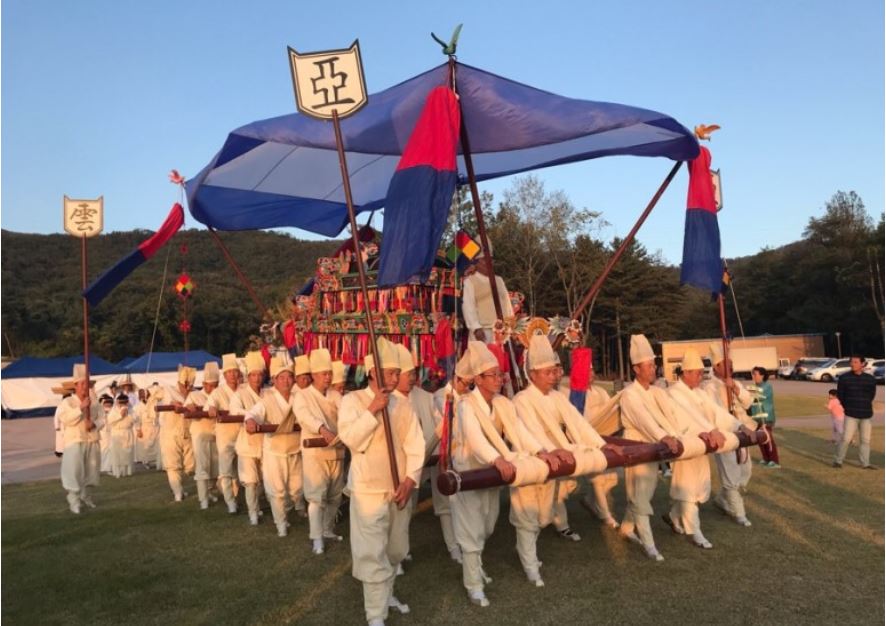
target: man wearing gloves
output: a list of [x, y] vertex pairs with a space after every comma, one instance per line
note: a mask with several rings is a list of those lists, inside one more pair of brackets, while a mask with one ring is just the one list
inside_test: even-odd
[[[418, 420], [409, 403], [392, 395], [399, 378], [399, 360], [394, 345], [382, 338], [377, 341], [379, 364], [369, 353], [363, 362], [370, 379], [367, 388], [349, 393], [344, 397], [339, 413], [339, 435], [352, 454], [348, 485], [350, 494], [350, 523], [353, 576], [362, 582], [365, 616], [371, 626], [383, 624], [390, 606], [407, 613], [409, 607], [402, 604], [392, 595], [397, 567], [409, 550], [409, 524], [411, 516], [412, 491], [418, 483], [424, 462], [425, 446]], [[398, 485], [393, 484], [382, 412], [386, 407], [388, 415], [398, 472]]]

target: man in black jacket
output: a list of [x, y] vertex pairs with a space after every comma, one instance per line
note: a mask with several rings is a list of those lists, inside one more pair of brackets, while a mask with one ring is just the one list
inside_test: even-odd
[[851, 371], [841, 375], [838, 382], [837, 395], [845, 411], [845, 421], [843, 437], [837, 449], [833, 464], [834, 468], [840, 468], [848, 448], [857, 430], [859, 434], [859, 458], [863, 469], [877, 469], [869, 463], [871, 430], [871, 420], [873, 413], [872, 404], [876, 394], [876, 382], [873, 376], [863, 372], [865, 358], [858, 355], [853, 355], [850, 360]]

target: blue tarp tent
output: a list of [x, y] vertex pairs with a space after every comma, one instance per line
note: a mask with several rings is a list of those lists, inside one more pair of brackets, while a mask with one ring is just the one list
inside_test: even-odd
[[[456, 81], [463, 112], [463, 123], [469, 135], [476, 177], [480, 181], [549, 166], [614, 155], [663, 157], [679, 161], [695, 158], [700, 150], [695, 136], [674, 119], [659, 112], [619, 104], [572, 99], [547, 92], [457, 62]], [[230, 133], [220, 151], [206, 167], [186, 184], [190, 212], [199, 221], [220, 230], [249, 230], [280, 227], [294, 227], [331, 237], [339, 233], [348, 220], [332, 124], [297, 113], [251, 123]], [[447, 84], [450, 68], [444, 64], [369, 97], [368, 104], [356, 114], [341, 121], [354, 201], [358, 212], [373, 210], [384, 206], [389, 182], [431, 88]], [[459, 185], [468, 181], [462, 157], [457, 162]]]
[[129, 364], [136, 360], [137, 357], [126, 356], [122, 359], [116, 363], [117, 367], [125, 369]]
[[[85, 362], [82, 354], [74, 357], [47, 358], [23, 357], [9, 365], [0, 372], [0, 378], [68, 378], [72, 376], [74, 364]], [[90, 375], [103, 375], [123, 372], [124, 368], [106, 361], [94, 355], [90, 355]]]
[[143, 355], [134, 360], [124, 369], [133, 374], [149, 372], [163, 372], [176, 371], [179, 364], [183, 364], [200, 369], [207, 361], [214, 361], [221, 365], [220, 358], [202, 350], [184, 352], [155, 352]]

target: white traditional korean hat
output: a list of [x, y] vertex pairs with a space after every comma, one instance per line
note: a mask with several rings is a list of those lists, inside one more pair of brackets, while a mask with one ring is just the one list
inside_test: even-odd
[[681, 363], [681, 368], [684, 372], [704, 369], [704, 365], [700, 356], [696, 350], [691, 347], [684, 352]]
[[[382, 337], [377, 340], [377, 344], [379, 356], [382, 365], [382, 369], [399, 369], [399, 356], [393, 344]], [[368, 372], [374, 368], [374, 360], [371, 351], [364, 357], [364, 369]]]
[[193, 385], [196, 379], [196, 369], [188, 366], [180, 365], [179, 364], [177, 381], [182, 384], [189, 384]]
[[271, 360], [270, 365], [270, 374], [272, 378], [276, 378], [280, 373], [287, 372], [293, 373], [292, 364], [285, 361], [281, 355], [274, 355]]
[[529, 371], [541, 369], [558, 365], [560, 361], [555, 353], [551, 344], [546, 335], [540, 334], [536, 334], [531, 337], [527, 358], [527, 368]]
[[500, 366], [496, 357], [482, 341], [468, 341], [468, 351], [465, 353], [469, 356], [471, 367], [471, 371], [474, 377], [478, 376], [487, 371]]
[[[317, 348], [312, 350], [309, 357], [310, 373], [331, 372], [333, 368], [330, 352], [324, 348]], [[296, 359], [296, 368], [298, 363]]]
[[235, 353], [231, 353], [222, 355], [222, 363], [221, 370], [223, 373], [232, 370], [239, 370], [239, 365], [237, 361], [237, 357]]
[[208, 361], [204, 364], [203, 377], [203, 383], [219, 383], [219, 367], [217, 363], [213, 361]]
[[398, 356], [398, 361], [401, 374], [404, 373], [415, 370], [414, 360], [410, 351], [403, 345], [398, 343], [395, 346]]
[[717, 343], [711, 343], [709, 347], [709, 351], [712, 364], [716, 365], [722, 362], [724, 359], [723, 349], [721, 344]]
[[455, 365], [455, 375], [460, 378], [467, 381], [472, 381], [474, 377], [470, 356], [470, 354], [467, 350]]
[[309, 356], [305, 355], [300, 355], [295, 358], [294, 367], [294, 372], [296, 376], [303, 375], [311, 373], [311, 362]]
[[643, 334], [631, 335], [630, 344], [630, 360], [634, 365], [649, 361], [654, 361], [655, 355], [651, 345], [648, 340]]
[[332, 384], [340, 384], [346, 382], [346, 376], [345, 374], [346, 370], [343, 361], [333, 361], [331, 365], [332, 365]]
[[247, 373], [257, 371], [265, 372], [265, 362], [260, 352], [256, 351], [251, 351], [246, 354], [245, 359]]

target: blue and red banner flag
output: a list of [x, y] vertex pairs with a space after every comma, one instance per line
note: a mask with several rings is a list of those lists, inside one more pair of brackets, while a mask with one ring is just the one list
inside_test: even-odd
[[714, 188], [710, 171], [711, 153], [706, 147], [700, 147], [700, 155], [689, 162], [690, 175], [684, 236], [684, 243], [680, 282], [704, 289], [713, 294], [719, 293], [723, 276], [723, 265], [721, 257], [721, 247]]
[[139, 266], [154, 255], [180, 228], [184, 221], [184, 213], [182, 205], [177, 202], [172, 208], [167, 218], [156, 233], [144, 241], [133, 251], [103, 273], [84, 290], [82, 294], [92, 307], [99, 303], [120, 283]]
[[460, 110], [455, 94], [447, 87], [440, 86], [432, 90], [408, 141], [388, 189], [385, 204], [383, 239], [380, 252], [378, 284], [382, 288], [404, 283], [414, 276], [426, 279], [432, 267], [447, 221], [453, 195], [457, 182], [456, 153], [460, 127]]
[[590, 381], [590, 372], [592, 364], [592, 352], [591, 348], [583, 347], [572, 349], [571, 356], [570, 387], [569, 398], [574, 407], [582, 414], [584, 414], [587, 392]]

